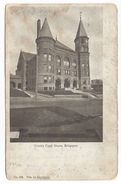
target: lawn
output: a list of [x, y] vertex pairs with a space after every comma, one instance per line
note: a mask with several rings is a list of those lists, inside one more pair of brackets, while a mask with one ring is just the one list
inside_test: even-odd
[[10, 97], [28, 97], [30, 96], [25, 93], [26, 92], [21, 91], [18, 89], [11, 88], [10, 91]]
[[39, 107], [29, 108], [25, 108], [11, 109], [10, 114], [10, 125], [11, 131], [19, 130], [20, 132], [20, 138], [17, 140], [11, 140], [11, 141], [34, 142], [70, 142], [98, 142], [102, 141], [102, 101], [97, 100], [85, 101], [76, 101], [72, 101], [47, 102], [41, 102], [40, 106]]

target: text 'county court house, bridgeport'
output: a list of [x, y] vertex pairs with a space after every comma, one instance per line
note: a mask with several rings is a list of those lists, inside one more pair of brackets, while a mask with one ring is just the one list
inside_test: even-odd
[[[48, 22], [46, 17], [43, 24], [41, 28], [41, 22], [39, 19], [37, 22], [37, 35], [36, 42], [37, 54], [28, 53], [28, 52], [21, 51], [20, 54], [17, 66], [16, 75], [12, 78], [19, 82], [13, 86], [25, 90], [35, 91], [37, 92], [45, 90], [53, 90], [65, 88], [78, 88], [82, 90], [89, 89], [90, 87], [90, 78], [89, 55], [89, 50], [88, 43], [89, 39], [84, 28], [81, 17], [80, 18], [79, 24], [76, 36], [74, 40], [75, 44], [75, 51], [60, 42], [56, 39], [53, 38]], [[11, 83], [13, 82], [11, 76]]]

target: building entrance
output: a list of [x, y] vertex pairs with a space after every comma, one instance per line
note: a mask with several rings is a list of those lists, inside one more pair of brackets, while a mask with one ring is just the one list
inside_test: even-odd
[[66, 78], [64, 81], [64, 86], [65, 88], [69, 88], [70, 87], [70, 83], [69, 79]]
[[56, 81], [55, 85], [56, 89], [61, 89], [61, 79], [57, 78], [59, 79], [56, 79]]

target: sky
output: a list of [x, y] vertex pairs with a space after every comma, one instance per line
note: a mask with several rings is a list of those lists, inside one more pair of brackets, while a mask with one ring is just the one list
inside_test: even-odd
[[87, 34], [89, 38], [90, 66], [90, 71], [91, 79], [103, 79], [103, 71], [102, 73], [103, 67], [103, 10], [101, 6], [93, 5], [82, 5], [78, 4], [68, 5], [70, 4], [64, 5], [60, 5], [56, 4], [56, 5], [49, 4], [47, 5], [17, 5], [11, 6], [13, 5], [7, 7], [6, 22], [6, 29], [7, 37], [6, 42], [8, 61], [10, 64], [10, 73], [15, 73], [19, 55], [21, 50], [27, 52], [36, 53], [36, 46], [35, 41], [37, 34], [37, 20], [40, 19], [42, 25], [46, 16], [48, 21], [53, 37], [58, 39], [61, 42], [74, 50], [75, 48], [74, 41], [77, 31], [79, 23], [80, 17], [80, 12], [82, 12], [82, 20]]

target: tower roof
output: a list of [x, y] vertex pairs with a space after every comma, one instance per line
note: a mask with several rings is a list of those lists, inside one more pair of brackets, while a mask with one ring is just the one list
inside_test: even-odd
[[77, 32], [76, 37], [76, 38], [81, 37], [88, 37], [82, 22], [81, 18], [80, 16], [80, 20]]
[[44, 22], [39, 34], [39, 37], [48, 37], [53, 38], [50, 28], [46, 17], [44, 21]]

